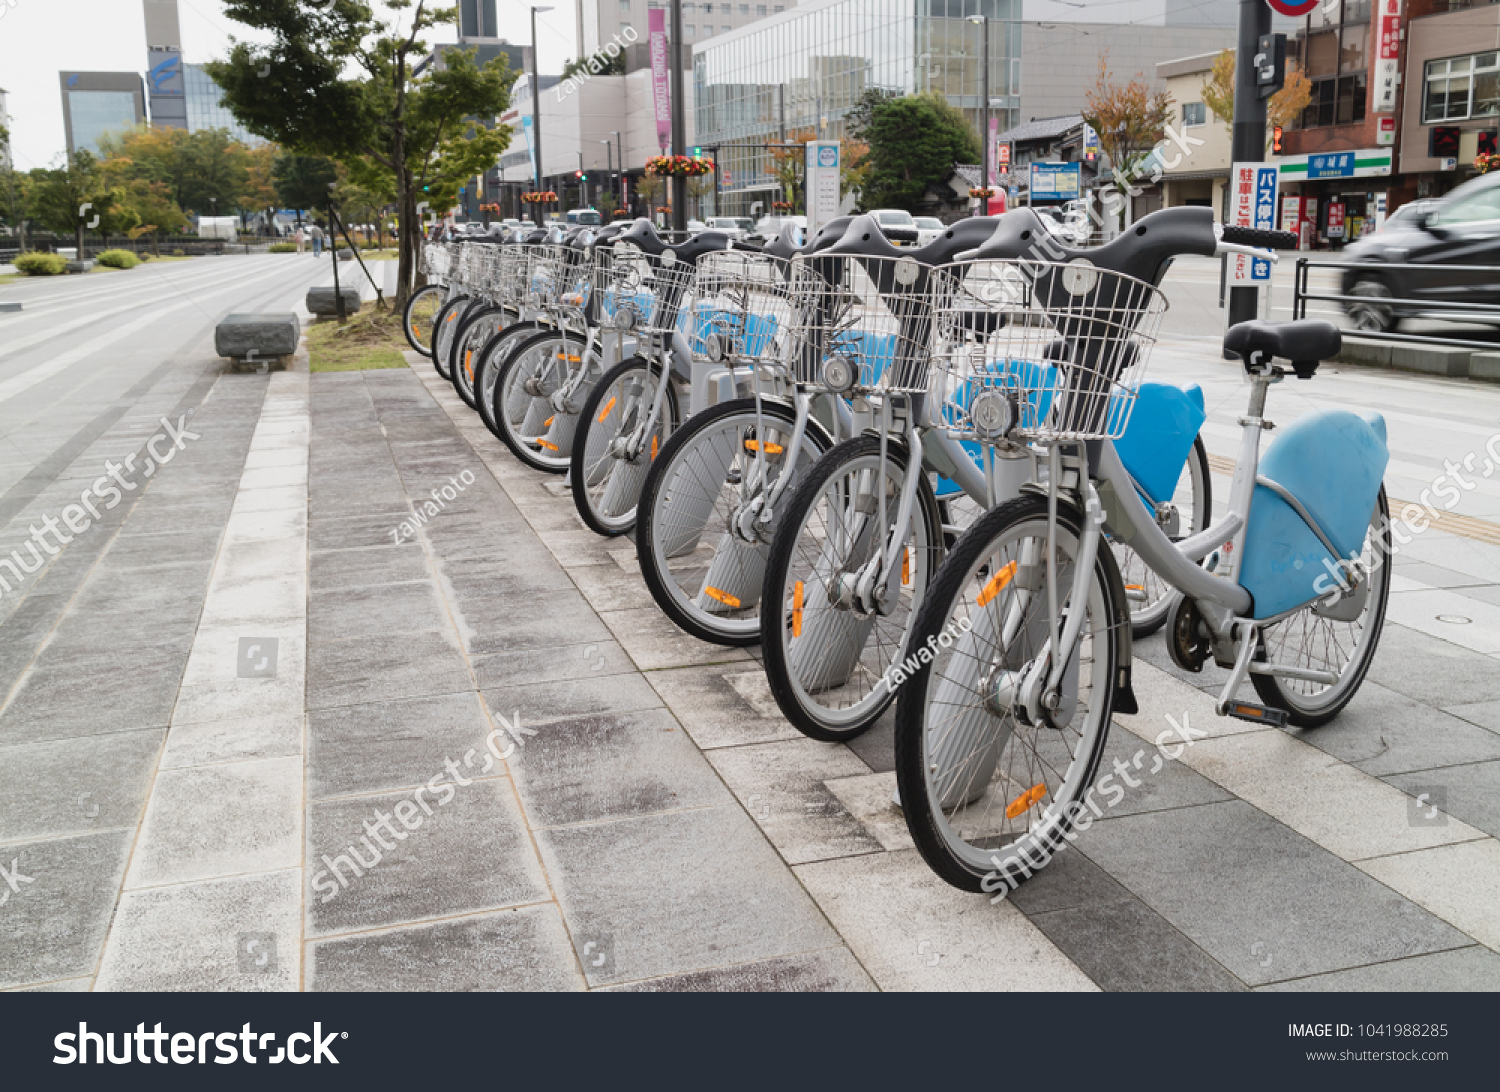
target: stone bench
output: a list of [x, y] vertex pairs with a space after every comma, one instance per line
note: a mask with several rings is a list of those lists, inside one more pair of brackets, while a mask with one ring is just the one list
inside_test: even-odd
[[215, 329], [215, 349], [218, 354], [240, 363], [285, 367], [287, 362], [296, 352], [300, 338], [300, 324], [296, 315], [291, 313], [266, 313], [260, 314], [241, 313], [226, 315]]
[[[332, 286], [309, 287], [305, 299], [305, 305], [309, 313], [318, 316], [332, 316], [337, 314], [337, 297]], [[343, 297], [346, 314], [351, 316], [359, 312], [361, 305], [360, 293], [357, 287], [350, 285], [342, 285], [339, 292]]]
[[1500, 382], [1500, 352], [1476, 352], [1470, 357], [1469, 366], [1469, 374], [1470, 378], [1495, 382]]
[[94, 260], [71, 260], [66, 263], [65, 269], [68, 274], [77, 274], [88, 273], [94, 268], [95, 264]]

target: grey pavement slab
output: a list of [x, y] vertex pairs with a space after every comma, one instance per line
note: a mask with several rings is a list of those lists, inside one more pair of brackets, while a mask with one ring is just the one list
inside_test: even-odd
[[307, 709], [311, 710], [348, 705], [455, 693], [474, 689], [474, 684], [463, 655], [450, 634], [431, 632], [393, 637], [369, 637], [313, 642], [308, 650], [307, 679]]
[[322, 591], [315, 590], [308, 600], [307, 619], [309, 640], [317, 642], [376, 636], [387, 637], [442, 629], [446, 622], [443, 603], [434, 584], [429, 580], [373, 587], [348, 587]]
[[[727, 805], [732, 800], [712, 768], [666, 710], [596, 716], [540, 724], [532, 735], [519, 731], [520, 741], [508, 759], [532, 827], [536, 829]], [[522, 728], [535, 723], [521, 710]], [[516, 727], [509, 711], [500, 714]]]
[[1500, 955], [1482, 946], [1475, 946], [1396, 960], [1352, 969], [1269, 984], [1260, 988], [1260, 992], [1492, 992], [1500, 978]]
[[1349, 706], [1332, 723], [1310, 730], [1289, 729], [1295, 736], [1366, 772], [1379, 776], [1500, 758], [1500, 735], [1367, 680]]
[[382, 511], [367, 511], [345, 517], [332, 516], [326, 517], [312, 516], [308, 522], [308, 535], [309, 549], [313, 551], [354, 549], [368, 547], [391, 546], [421, 551], [420, 545], [413, 540], [396, 541], [390, 532], [411, 515], [410, 510], [403, 502], [388, 506]]
[[307, 854], [307, 935], [325, 936], [547, 901], [548, 889], [507, 778], [497, 775], [479, 781], [460, 772], [470, 784], [459, 784], [440, 767], [432, 771], [433, 788], [402, 793], [350, 797], [310, 804]]
[[1403, 626], [1387, 622], [1368, 677], [1383, 686], [1429, 705], [1440, 707], [1458, 704], [1500, 700], [1500, 672], [1495, 671], [1493, 658]]
[[139, 820], [165, 734], [161, 728], [0, 748], [0, 842], [90, 833], [116, 828], [134, 827]]
[[94, 973], [112, 914], [130, 850], [131, 834], [126, 830], [33, 842], [9, 844], [0, 849], [8, 873], [25, 875], [31, 882], [17, 881], [17, 890], [5, 892], [8, 898], [0, 914], [0, 949], [6, 956], [0, 963], [0, 987], [71, 978]]
[[382, 545], [362, 548], [322, 550], [310, 555], [310, 580], [312, 588], [319, 591], [348, 587], [367, 587], [429, 579], [430, 573], [422, 550], [392, 548], [396, 545], [388, 539]]
[[735, 993], [768, 992], [804, 993], [821, 992], [870, 992], [877, 988], [847, 948], [841, 946], [778, 958], [652, 979], [605, 988], [605, 992], [726, 992]]
[[150, 664], [138, 664], [112, 668], [101, 664], [89, 684], [101, 706], [95, 708], [79, 702], [79, 669], [76, 665], [57, 668], [36, 667], [28, 673], [0, 715], [0, 745], [93, 736], [141, 728], [166, 727], [177, 696], [177, 686], [186, 662], [186, 657], [167, 657]]
[[121, 898], [94, 988], [101, 991], [193, 991], [282, 992], [297, 989], [301, 979], [299, 869], [290, 869], [126, 892]]
[[441, 696], [314, 710], [307, 717], [308, 758], [307, 785], [310, 798], [317, 799], [422, 786], [445, 769], [445, 759], [461, 762], [468, 751], [484, 749], [484, 740], [492, 729], [480, 701], [472, 691]]
[[592, 942], [604, 965], [584, 964], [591, 987], [749, 962], [835, 945], [838, 939], [818, 909], [741, 810], [730, 805], [538, 832], [538, 842], [576, 949], [580, 953]]
[[761, 669], [747, 659], [720, 666], [699, 666], [646, 672], [645, 678], [660, 695], [700, 748], [708, 749], [716, 747], [805, 738], [778, 713]]
[[1245, 803], [1236, 801], [1097, 821], [1086, 835], [1087, 855], [1240, 980], [1253, 985], [1463, 946], [1469, 942], [1462, 933]]
[[560, 682], [589, 677], [612, 677], [636, 672], [617, 642], [607, 640], [540, 649], [526, 649], [509, 652], [476, 655], [472, 659], [472, 667], [481, 689], [500, 689], [544, 683]]
[[309, 990], [386, 992], [394, 990], [459, 992], [470, 991], [541, 992], [583, 990], [584, 981], [556, 907], [544, 905], [470, 916], [459, 919], [315, 942], [309, 945]]
[[579, 660], [575, 669], [583, 673], [576, 678], [485, 689], [484, 696], [487, 706], [496, 714], [508, 716], [519, 709], [530, 723], [543, 723], [580, 717], [621, 715], [661, 707], [662, 700], [643, 678], [636, 674], [606, 675], [589, 673], [585, 661]]
[[303, 749], [304, 719], [300, 711], [295, 714], [271, 714], [198, 722], [175, 720], [169, 732], [160, 765], [165, 769], [256, 759], [301, 756]]

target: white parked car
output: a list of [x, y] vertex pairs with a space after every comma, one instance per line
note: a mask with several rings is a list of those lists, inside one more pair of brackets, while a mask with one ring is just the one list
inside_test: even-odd
[[807, 217], [799, 215], [768, 215], [758, 220], [747, 237], [748, 241], [761, 245], [771, 242], [778, 237], [783, 227], [789, 222], [795, 224], [799, 229], [799, 238], [805, 237], [807, 225]]
[[686, 223], [686, 230], [691, 234], [695, 235], [707, 229], [707, 224], [703, 221], [698, 219], [690, 218]]
[[890, 242], [898, 246], [918, 246], [919, 231], [914, 217], [906, 210], [886, 209], [872, 211], [877, 223]]
[[743, 240], [753, 222], [747, 218], [727, 217], [710, 217], [707, 221], [706, 230], [718, 231], [727, 234], [731, 239]]
[[929, 216], [921, 216], [913, 218], [918, 231], [918, 246], [924, 246], [939, 239], [946, 232], [947, 228], [938, 218]]

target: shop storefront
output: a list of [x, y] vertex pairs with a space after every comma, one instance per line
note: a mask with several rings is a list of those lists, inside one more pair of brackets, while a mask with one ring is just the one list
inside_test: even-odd
[[1356, 238], [1378, 231], [1388, 211], [1388, 194], [1392, 181], [1393, 152], [1391, 148], [1366, 148], [1284, 156], [1278, 159], [1281, 188], [1281, 229], [1298, 233], [1305, 249], [1339, 248]]

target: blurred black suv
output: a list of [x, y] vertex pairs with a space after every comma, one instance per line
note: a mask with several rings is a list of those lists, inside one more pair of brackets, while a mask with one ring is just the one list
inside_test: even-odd
[[[1393, 218], [1377, 234], [1363, 237], [1344, 249], [1341, 258], [1360, 265], [1343, 271], [1341, 295], [1362, 297], [1342, 304], [1357, 329], [1383, 333], [1394, 329], [1402, 318], [1419, 316], [1500, 325], [1500, 311], [1463, 311], [1465, 304], [1500, 305], [1500, 174], [1476, 177], [1414, 215]], [[1428, 300], [1445, 305], [1441, 309], [1422, 306]], [[1490, 270], [1448, 268], [1486, 265]], [[1411, 265], [1423, 268], [1386, 268], [1395, 265]]]

